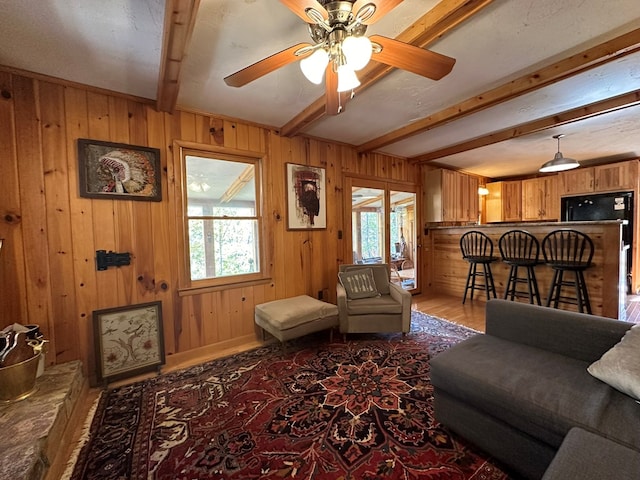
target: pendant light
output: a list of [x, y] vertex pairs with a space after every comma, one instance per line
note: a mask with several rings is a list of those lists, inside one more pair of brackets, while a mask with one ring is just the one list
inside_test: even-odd
[[560, 150], [560, 138], [564, 137], [564, 134], [559, 134], [552, 137], [558, 140], [558, 150], [553, 159], [547, 162], [540, 167], [539, 172], [545, 173], [554, 172], [558, 172], [568, 170], [579, 167], [580, 165], [577, 160], [572, 159], [564, 157]]

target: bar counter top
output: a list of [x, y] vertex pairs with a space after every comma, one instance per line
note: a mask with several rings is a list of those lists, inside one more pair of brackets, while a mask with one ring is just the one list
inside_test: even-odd
[[573, 228], [580, 229], [580, 227], [595, 225], [606, 225], [610, 224], [617, 225], [622, 225], [628, 222], [625, 220], [603, 220], [599, 221], [575, 221], [561, 222], [557, 221], [537, 222], [500, 222], [492, 223], [474, 224], [451, 226], [444, 226], [440, 225], [426, 227], [429, 229], [474, 229], [485, 228], [502, 227], [517, 228], [525, 230], [531, 227], [546, 227], [551, 226], [555, 228]]
[[[423, 240], [425, 270], [425, 281], [424, 285], [426, 292], [443, 293], [459, 297], [462, 301], [469, 265], [462, 257], [459, 244], [461, 235], [470, 230], [481, 230], [490, 237], [494, 245], [492, 269], [498, 298], [503, 297], [508, 279], [509, 266], [501, 261], [498, 242], [503, 233], [515, 229], [526, 230], [535, 236], [541, 244], [544, 237], [553, 230], [567, 228], [578, 230], [588, 235], [594, 243], [594, 254], [591, 267], [585, 272], [585, 276], [593, 314], [616, 319], [624, 319], [626, 292], [626, 257], [622, 242], [622, 220], [605, 220], [601, 221], [553, 222], [529, 222], [474, 224], [461, 226], [427, 226]], [[545, 305], [553, 274], [552, 268], [544, 264], [542, 252], [540, 250], [540, 264], [535, 268], [542, 302]], [[484, 292], [476, 290], [474, 296], [474, 302], [487, 300]], [[575, 310], [576, 306], [560, 304], [560, 308]]]

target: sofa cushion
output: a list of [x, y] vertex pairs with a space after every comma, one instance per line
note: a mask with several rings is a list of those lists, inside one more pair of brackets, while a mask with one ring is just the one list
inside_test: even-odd
[[587, 369], [590, 374], [620, 391], [636, 399], [640, 399], [640, 323], [632, 327], [624, 336], [620, 342], [604, 354], [601, 359], [591, 364]]
[[560, 446], [564, 437], [571, 428], [577, 426], [596, 433], [635, 449], [640, 449], [640, 404], [634, 400], [592, 377], [587, 371], [588, 362], [575, 359], [487, 335], [478, 335], [456, 345], [431, 360], [431, 378], [434, 386], [488, 414], [556, 448]]
[[402, 314], [402, 304], [396, 301], [389, 295], [382, 295], [378, 297], [354, 300], [347, 302], [347, 311], [348, 315], [360, 315], [383, 314]]
[[363, 268], [363, 269], [344, 271], [346, 272], [339, 272], [338, 275], [340, 282], [346, 291], [347, 299], [351, 300], [358, 299], [375, 297], [380, 295], [377, 289], [372, 269], [370, 268]]
[[637, 480], [640, 475], [640, 452], [631, 449], [579, 428], [573, 428], [566, 436], [559, 450], [544, 475], [542, 480], [564, 480], [568, 479], [593, 480], [600, 480], [610, 478], [618, 480]]

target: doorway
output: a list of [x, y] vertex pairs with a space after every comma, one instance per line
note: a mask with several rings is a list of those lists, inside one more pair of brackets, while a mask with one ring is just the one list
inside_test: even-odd
[[348, 211], [346, 216], [351, 222], [348, 243], [352, 250], [353, 263], [369, 264], [374, 263], [388, 263], [390, 267], [390, 280], [413, 293], [418, 290], [418, 254], [416, 221], [417, 217], [417, 192], [415, 187], [388, 182], [349, 178], [347, 182], [347, 191], [350, 195], [346, 203]]

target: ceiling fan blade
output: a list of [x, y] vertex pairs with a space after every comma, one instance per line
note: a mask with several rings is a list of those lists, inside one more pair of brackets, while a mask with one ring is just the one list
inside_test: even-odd
[[450, 57], [386, 37], [378, 35], [372, 35], [369, 40], [382, 46], [382, 51], [378, 53], [373, 53], [372, 60], [391, 66], [412, 72], [425, 77], [435, 80], [439, 80], [451, 71], [456, 61], [454, 58]]
[[306, 11], [307, 9], [312, 8], [321, 13], [324, 19], [327, 20], [328, 18], [328, 14], [325, 8], [316, 0], [280, 0], [284, 5], [301, 18], [308, 23], [312, 23], [310, 17], [307, 16]]
[[340, 113], [340, 94], [337, 90], [338, 84], [338, 78], [337, 74], [334, 70], [331, 61], [326, 69], [325, 76], [325, 110], [327, 115], [336, 115]]
[[295, 52], [301, 48], [311, 46], [307, 43], [301, 43], [267, 57], [224, 78], [226, 84], [233, 87], [241, 87], [275, 70], [302, 58], [307, 55], [302, 55], [296, 56]]
[[402, 2], [404, 0], [356, 0], [352, 7], [352, 12], [355, 16], [359, 10], [364, 6], [372, 2], [376, 7], [374, 14], [369, 18], [362, 23], [366, 25], [371, 25], [379, 20], [390, 11]]

